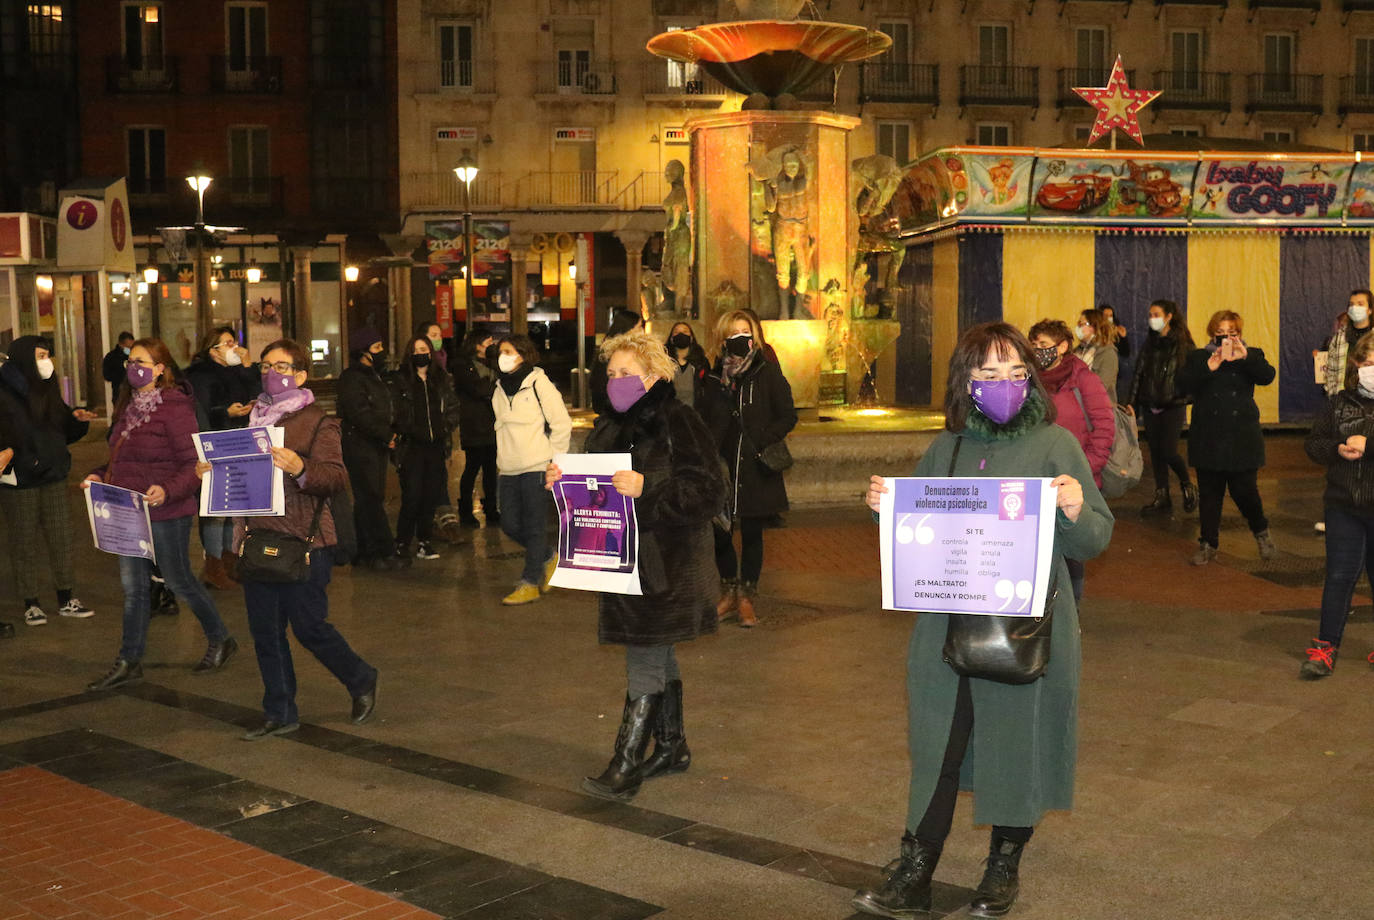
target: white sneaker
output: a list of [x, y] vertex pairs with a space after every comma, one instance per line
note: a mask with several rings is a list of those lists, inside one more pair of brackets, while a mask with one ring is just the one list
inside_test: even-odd
[[88, 618], [94, 616], [94, 611], [85, 607], [78, 598], [73, 597], [59, 609], [59, 614], [64, 617], [81, 618]]
[[1325, 522], [1315, 522], [1313, 526], [1315, 533], [1324, 534], [1326, 531], [1326, 526]]
[[24, 613], [24, 620], [27, 626], [38, 626], [45, 625], [48, 621], [46, 615], [42, 609], [35, 605], [27, 608]]

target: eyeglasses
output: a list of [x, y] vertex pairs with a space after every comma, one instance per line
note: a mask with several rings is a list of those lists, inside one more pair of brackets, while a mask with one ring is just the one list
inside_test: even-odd
[[1030, 377], [1029, 372], [1024, 368], [1015, 368], [1010, 373], [1009, 378], [1001, 378], [997, 372], [987, 372], [980, 370], [976, 370], [971, 374], [972, 380], [985, 382], [1003, 379], [1009, 379], [1015, 381], [1025, 381]]
[[129, 358], [124, 363], [125, 367], [134, 366], [138, 366], [151, 367], [155, 366], [155, 362], [142, 359], [135, 359]]
[[283, 375], [294, 373], [297, 369], [293, 363], [287, 362], [276, 362], [269, 365], [265, 363], [261, 365], [261, 373], [265, 375], [271, 370]]

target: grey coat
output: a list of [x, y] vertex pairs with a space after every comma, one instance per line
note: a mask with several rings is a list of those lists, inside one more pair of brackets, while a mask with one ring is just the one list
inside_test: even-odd
[[[1045, 676], [1029, 685], [1012, 685], [970, 678], [975, 725], [960, 776], [960, 788], [975, 792], [974, 823], [1034, 827], [1046, 810], [1072, 807], [1076, 757], [1077, 694], [1080, 665], [1080, 642], [1078, 616], [1064, 557], [1088, 560], [1107, 548], [1115, 518], [1095, 486], [1083, 452], [1073, 435], [1061, 427], [1038, 421], [1018, 431], [976, 431], [972, 423], [966, 430], [953, 475], [964, 477], [1051, 477], [1067, 473], [1083, 485], [1084, 503], [1076, 523], [1058, 512], [1055, 531], [1055, 570], [1059, 592], [1054, 608], [1051, 659]], [[908, 650], [909, 739], [912, 767], [907, 828], [916, 828], [934, 792], [950, 733], [959, 677], [941, 658], [948, 618], [940, 614], [919, 614]], [[947, 476], [957, 436], [945, 431], [920, 460], [915, 476]], [[1022, 412], [1038, 412], [1031, 401]]]
[[1074, 353], [1087, 363], [1092, 371], [1102, 382], [1113, 402], [1115, 402], [1120, 358], [1115, 348], [1090, 345], [1082, 345]]

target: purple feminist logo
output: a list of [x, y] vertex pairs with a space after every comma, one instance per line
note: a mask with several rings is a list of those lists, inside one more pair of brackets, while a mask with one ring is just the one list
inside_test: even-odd
[[1024, 518], [1026, 511], [1026, 487], [1024, 481], [1005, 481], [1000, 484], [999, 515], [999, 520], [1010, 521], [1018, 521]]

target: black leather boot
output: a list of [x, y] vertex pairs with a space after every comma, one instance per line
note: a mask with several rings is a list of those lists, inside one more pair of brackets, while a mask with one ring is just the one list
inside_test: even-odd
[[907, 831], [901, 841], [901, 856], [885, 867], [885, 880], [877, 890], [860, 890], [851, 900], [851, 905], [862, 913], [899, 920], [907, 920], [930, 910], [932, 898], [932, 878], [942, 850], [923, 843]]
[[613, 756], [605, 771], [598, 777], [585, 777], [581, 785], [583, 790], [599, 797], [620, 800], [630, 800], [637, 792], [643, 780], [642, 767], [654, 720], [663, 694], [647, 694], [633, 700], [627, 697]]
[[691, 763], [691, 755], [685, 739], [683, 720], [683, 686], [680, 680], [669, 681], [662, 697], [653, 728], [654, 750], [642, 767], [642, 778], [646, 780], [667, 772], [676, 773], [686, 771]]
[[1153, 501], [1141, 508], [1141, 515], [1168, 514], [1172, 512], [1172, 501], [1168, 488], [1155, 489]]
[[1015, 901], [1019, 890], [1018, 868], [1024, 844], [993, 834], [984, 875], [970, 904], [969, 911], [970, 916], [984, 918], [995, 918], [1003, 916], [1009, 912]]

